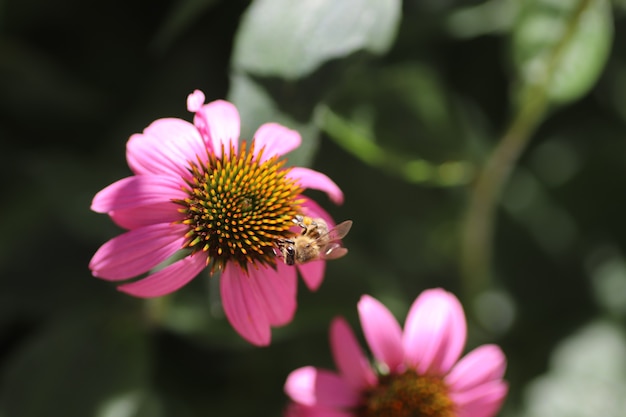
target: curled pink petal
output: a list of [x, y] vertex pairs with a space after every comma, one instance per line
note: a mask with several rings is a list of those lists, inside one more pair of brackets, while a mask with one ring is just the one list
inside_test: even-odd
[[382, 303], [370, 296], [364, 294], [361, 298], [358, 304], [358, 309], [361, 326], [368, 344], [372, 353], [376, 359], [386, 364], [391, 372], [397, 371], [402, 367], [404, 358], [402, 340], [402, 329], [393, 315]]
[[185, 239], [184, 234], [188, 227], [184, 225], [166, 224], [160, 223], [139, 228], [122, 234], [110, 240], [100, 247], [91, 259], [89, 266], [94, 276], [104, 279], [113, 281], [131, 278], [146, 272], [171, 256], [182, 247]]
[[181, 288], [198, 275], [206, 266], [206, 258], [201, 255], [188, 256], [144, 278], [134, 282], [118, 286], [118, 290], [137, 297], [149, 298], [162, 296], [173, 292]]
[[108, 213], [111, 218], [117, 225], [130, 230], [153, 224], [162, 223], [171, 223], [180, 220], [184, 217], [178, 210], [181, 206], [171, 202], [163, 202], [150, 205], [112, 211]]
[[496, 380], [500, 380], [503, 376], [506, 368], [506, 359], [501, 349], [495, 345], [490, 344], [478, 347], [466, 355], [453, 367], [451, 371], [445, 378], [446, 384], [452, 389], [456, 391], [461, 391], [471, 389], [484, 383]]
[[342, 204], [344, 199], [343, 193], [339, 187], [326, 175], [312, 169], [301, 167], [292, 167], [287, 175], [287, 176], [298, 181], [299, 185], [305, 188], [319, 190], [325, 192], [334, 203], [338, 204]]
[[285, 384], [285, 393], [294, 401], [301, 404], [311, 406], [340, 407], [350, 407], [356, 405], [359, 400], [358, 392], [349, 385], [338, 375], [330, 371], [319, 369], [312, 367], [304, 367], [296, 370], [290, 373]]
[[227, 265], [222, 273], [220, 280], [220, 287], [223, 307], [226, 317], [237, 332], [245, 339], [251, 343], [260, 346], [264, 346], [269, 345], [271, 339], [270, 324], [270, 320], [267, 315], [267, 309], [260, 298], [257, 290], [248, 282], [249, 278], [238, 266], [232, 265]]
[[172, 118], [158, 119], [148, 126], [142, 134], [133, 134], [127, 143], [127, 161], [129, 166], [135, 174], [144, 175], [168, 175], [175, 177], [188, 177], [190, 162], [197, 162], [197, 157], [206, 158], [206, 149], [200, 134], [194, 125], [184, 120]]
[[228, 152], [231, 146], [236, 150], [238, 143], [240, 132], [240, 119], [239, 114], [235, 106], [228, 102], [221, 100], [216, 100], [201, 107], [196, 113], [194, 119], [194, 123], [202, 135], [209, 149], [220, 159], [222, 155], [222, 146]]
[[472, 390], [459, 393], [454, 392], [450, 393], [450, 398], [457, 406], [457, 417], [494, 417], [500, 409], [508, 391], [508, 385], [503, 381], [493, 381], [487, 384], [484, 384]]
[[299, 147], [302, 139], [299, 133], [295, 131], [276, 123], [267, 123], [259, 127], [254, 136], [256, 152], [263, 151], [261, 163], [274, 156], [281, 156]]
[[96, 194], [91, 205], [91, 210], [101, 213], [107, 213], [113, 211], [169, 202], [173, 199], [184, 199], [187, 195], [181, 188], [180, 182], [176, 179], [166, 176], [140, 176], [126, 177], [111, 184]]
[[205, 97], [204, 93], [200, 90], [196, 89], [193, 93], [189, 94], [187, 100], [187, 110], [194, 113], [200, 110], [205, 101]]
[[466, 326], [464, 313], [461, 304], [455, 296], [441, 289], [433, 289], [422, 292], [412, 306], [406, 319], [403, 342], [406, 363], [417, 369], [418, 373], [432, 373], [442, 375], [448, 371], [458, 359], [462, 352], [466, 338]]
[[[257, 296], [258, 304], [263, 309], [270, 325], [275, 326], [284, 325], [292, 320], [296, 309], [296, 299], [297, 281], [296, 272], [293, 267], [288, 266], [282, 263], [277, 263], [276, 270], [268, 266], [262, 266], [257, 269], [252, 269], [248, 271], [248, 276], [245, 283], [250, 286], [252, 291]], [[232, 266], [227, 269], [235, 269]]]
[[357, 389], [364, 389], [376, 385], [377, 380], [376, 376], [370, 366], [367, 358], [358, 343], [355, 336], [347, 322], [342, 318], [338, 317], [332, 321], [330, 331], [330, 339], [331, 349], [335, 363], [340, 373], [347, 382], [353, 387]]

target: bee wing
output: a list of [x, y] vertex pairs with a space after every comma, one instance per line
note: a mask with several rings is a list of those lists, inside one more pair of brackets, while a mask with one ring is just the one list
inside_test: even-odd
[[347, 235], [351, 228], [353, 223], [351, 220], [347, 220], [337, 225], [326, 234], [329, 241], [335, 241], [341, 239]]
[[320, 258], [326, 260], [331, 260], [340, 258], [347, 254], [348, 250], [344, 247], [342, 247], [339, 243], [335, 242], [329, 244], [324, 247], [322, 253], [320, 254]]

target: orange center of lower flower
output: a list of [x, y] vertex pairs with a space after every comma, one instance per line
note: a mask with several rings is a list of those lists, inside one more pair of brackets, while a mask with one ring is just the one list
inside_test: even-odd
[[363, 404], [357, 411], [356, 416], [361, 417], [454, 417], [456, 414], [454, 410], [454, 404], [449, 397], [447, 387], [440, 377], [419, 375], [410, 370], [398, 375], [385, 375], [380, 377], [379, 384], [365, 394]]
[[180, 211], [186, 215], [182, 223], [189, 226], [184, 247], [189, 248], [195, 253], [201, 251], [208, 254], [207, 264], [211, 264], [212, 269], [222, 269], [227, 262], [235, 262], [245, 271], [249, 265], [275, 265], [275, 242], [291, 235], [289, 230], [293, 225], [293, 219], [301, 210], [300, 206], [303, 201], [297, 197], [303, 191], [296, 182], [286, 176], [290, 169], [283, 168], [285, 161], [274, 156], [261, 163], [262, 149], [255, 154], [254, 140], [248, 150], [245, 141], [237, 153], [232, 147], [221, 159], [210, 153], [207, 162], [191, 162], [189, 169], [193, 178], [186, 180], [188, 197], [174, 202], [184, 207]]

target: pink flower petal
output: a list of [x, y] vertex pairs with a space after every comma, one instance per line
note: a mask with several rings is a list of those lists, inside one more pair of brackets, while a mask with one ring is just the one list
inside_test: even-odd
[[206, 266], [206, 257], [199, 253], [198, 255], [188, 256], [162, 269], [157, 272], [137, 281], [119, 286], [118, 290], [137, 297], [148, 298], [157, 297], [171, 293], [181, 288], [198, 275]]
[[227, 101], [217, 100], [202, 106], [196, 113], [194, 120], [195, 125], [202, 135], [209, 149], [220, 159], [222, 155], [222, 145], [228, 153], [232, 145], [236, 151], [240, 133], [240, 119], [239, 114], [235, 106]]
[[344, 198], [343, 193], [339, 187], [326, 175], [308, 168], [300, 167], [292, 167], [287, 175], [287, 176], [298, 181], [299, 185], [305, 188], [320, 190], [327, 193], [327, 194], [332, 201], [337, 204], [342, 204]]
[[470, 391], [466, 391], [461, 393], [451, 393], [450, 398], [458, 406], [457, 417], [493, 417], [500, 410], [508, 391], [508, 387], [506, 383], [502, 381], [492, 381]]
[[197, 155], [206, 159], [206, 148], [198, 131], [194, 125], [184, 120], [172, 118], [158, 119], [148, 126], [142, 134], [133, 134], [127, 143], [127, 159], [129, 167], [137, 174], [146, 174], [172, 176], [176, 178], [189, 177], [189, 162], [197, 162]]
[[264, 346], [269, 345], [271, 337], [270, 326], [270, 320], [267, 315], [266, 306], [262, 304], [260, 297], [254, 286], [249, 283], [250, 278], [236, 266], [232, 265], [227, 265], [222, 273], [220, 280], [220, 285], [222, 302], [225, 314], [231, 324], [238, 333], [245, 339], [251, 343], [260, 346]]
[[94, 276], [113, 281], [131, 278], [146, 272], [168, 258], [181, 248], [185, 240], [184, 235], [189, 226], [164, 223], [160, 223], [139, 228], [122, 234], [110, 240], [100, 247], [91, 259], [89, 266]]
[[377, 379], [363, 351], [359, 345], [355, 336], [347, 322], [342, 318], [338, 317], [332, 321], [330, 329], [330, 341], [333, 357], [337, 368], [342, 376], [350, 385], [359, 390], [376, 385]]
[[108, 213], [111, 218], [117, 225], [130, 230], [149, 225], [159, 223], [171, 223], [180, 220], [184, 217], [178, 210], [181, 206], [171, 202], [166, 202], [149, 205], [113, 211]]
[[107, 213], [109, 212], [161, 203], [169, 202], [173, 199], [184, 199], [187, 195], [181, 188], [181, 181], [165, 176], [140, 175], [138, 176], [126, 177], [111, 184], [96, 194], [91, 205], [91, 210], [101, 213]]
[[[261, 266], [257, 269], [253, 268], [249, 268], [247, 280], [244, 282], [250, 286], [258, 301], [258, 305], [264, 310], [264, 314], [267, 318], [270, 325], [275, 326], [284, 325], [292, 320], [296, 310], [296, 305], [297, 278], [295, 269], [282, 263], [277, 263], [276, 270], [268, 266]], [[237, 271], [235, 267], [226, 267], [230, 269]]]
[[310, 291], [316, 291], [320, 286], [323, 280], [325, 271], [326, 261], [321, 260], [319, 261], [313, 261], [303, 264], [296, 266], [303, 279]]
[[254, 136], [256, 152], [263, 151], [261, 163], [274, 156], [281, 156], [299, 147], [302, 139], [299, 133], [295, 131], [276, 123], [266, 123], [259, 127]]
[[354, 413], [350, 411], [318, 406], [308, 406], [296, 403], [290, 403], [284, 412], [283, 417], [354, 417]]
[[357, 405], [359, 400], [359, 393], [355, 390], [343, 379], [335, 373], [327, 370], [319, 369], [312, 367], [305, 367], [294, 370], [290, 373], [285, 384], [285, 393], [294, 401], [301, 404], [310, 406], [337, 407], [349, 407]]
[[503, 377], [506, 367], [506, 359], [502, 351], [497, 345], [482, 345], [466, 355], [453, 367], [451, 371], [445, 378], [446, 383], [452, 390], [457, 391], [469, 390], [485, 383], [495, 380], [499, 380]]
[[406, 364], [415, 367], [419, 374], [430, 373], [442, 375], [448, 372], [461, 355], [466, 339], [466, 326], [464, 313], [461, 304], [455, 296], [441, 289], [433, 289], [422, 292], [413, 304], [406, 319], [403, 342]]
[[361, 324], [365, 337], [374, 357], [378, 360], [386, 364], [392, 373], [402, 367], [404, 358], [402, 340], [402, 329], [393, 315], [382, 303], [370, 296], [364, 294], [361, 298], [358, 304], [358, 310]]
[[205, 97], [204, 93], [200, 90], [196, 89], [193, 93], [189, 94], [187, 100], [187, 110], [194, 113], [200, 110], [205, 101]]

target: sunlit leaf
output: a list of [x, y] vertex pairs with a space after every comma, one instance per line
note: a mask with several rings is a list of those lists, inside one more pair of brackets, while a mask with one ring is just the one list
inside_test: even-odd
[[264, 76], [272, 75], [292, 79], [309, 74], [325, 61], [346, 56], [354, 52], [364, 50], [374, 53], [383, 53], [388, 49], [394, 39], [400, 16], [401, 1], [395, 0], [345, 0], [340, 2], [329, 0], [255, 0], [243, 17], [236, 40], [233, 60], [235, 68]]
[[535, 88], [544, 89], [552, 103], [565, 103], [581, 98], [595, 83], [606, 62], [610, 48], [613, 34], [610, 3], [606, 0], [534, 0], [526, 2], [513, 33], [512, 43], [514, 63], [519, 76], [522, 100], [527, 99], [526, 94]]

